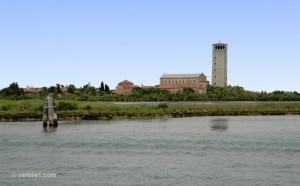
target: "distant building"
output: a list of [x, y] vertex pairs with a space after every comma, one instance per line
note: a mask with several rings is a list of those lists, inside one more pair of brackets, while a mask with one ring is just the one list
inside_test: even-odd
[[160, 77], [160, 85], [156, 88], [172, 91], [182, 90], [184, 88], [191, 88], [197, 92], [203, 94], [207, 93], [207, 89], [209, 82], [207, 81], [207, 77], [202, 73], [198, 74], [165, 74]]
[[118, 94], [123, 94], [130, 93], [134, 87], [138, 87], [131, 82], [127, 80], [125, 80], [119, 83], [118, 84], [114, 92]]
[[68, 87], [60, 87], [61, 93], [64, 94], [69, 94], [68, 89]]
[[30, 87], [26, 87], [28, 88], [23, 88], [24, 93], [42, 93], [44, 91], [43, 88], [38, 88]]
[[222, 43], [212, 44], [212, 85], [213, 86], [223, 87], [227, 86], [227, 48], [228, 50], [227, 44]]

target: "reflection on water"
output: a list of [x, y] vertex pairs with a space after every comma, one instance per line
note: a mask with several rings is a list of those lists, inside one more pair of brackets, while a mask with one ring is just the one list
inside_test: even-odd
[[228, 129], [228, 119], [226, 118], [214, 118], [210, 120], [212, 121], [211, 122], [210, 126], [212, 130], [217, 130], [224, 131]]
[[58, 127], [50, 126], [48, 127], [43, 127], [43, 132], [47, 132], [45, 133], [50, 132], [56, 132], [57, 128]]

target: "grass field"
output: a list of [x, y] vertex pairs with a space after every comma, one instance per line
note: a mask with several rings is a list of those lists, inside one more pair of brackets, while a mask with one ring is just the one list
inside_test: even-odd
[[[249, 115], [283, 115], [292, 114], [296, 115], [300, 114], [300, 102], [178, 102], [156, 103], [129, 103], [97, 102], [74, 101], [66, 100], [57, 100], [56, 103], [59, 120], [98, 119], [142, 118], [171, 117], [185, 117], [200, 116]], [[1, 121], [13, 121], [36, 120], [41, 120], [43, 111], [43, 100], [21, 100], [17, 101], [5, 100], [0, 100], [0, 115]]]

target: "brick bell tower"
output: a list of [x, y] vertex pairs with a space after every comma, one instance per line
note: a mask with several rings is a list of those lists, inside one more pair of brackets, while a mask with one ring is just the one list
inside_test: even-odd
[[227, 51], [228, 47], [227, 44], [223, 43], [212, 44], [212, 86], [223, 87], [227, 86]]

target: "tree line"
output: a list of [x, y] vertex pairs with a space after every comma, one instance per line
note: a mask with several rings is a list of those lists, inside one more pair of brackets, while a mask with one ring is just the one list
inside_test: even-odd
[[60, 84], [56, 84], [56, 86], [44, 87], [42, 88], [44, 94], [52, 93], [57, 94], [61, 94], [63, 93], [62, 89], [64, 88], [66, 91], [65, 93], [73, 94], [77, 92], [79, 92], [87, 94], [95, 94], [98, 92], [103, 92], [110, 93], [111, 91], [108, 85], [106, 84], [102, 81], [100, 87], [98, 88], [95, 87], [90, 85], [91, 84], [87, 84], [80, 88], [76, 88], [76, 86], [72, 84], [65, 86]]
[[[162, 101], [160, 102], [169, 101], [300, 101], [300, 94], [296, 91], [279, 91], [268, 92], [264, 91], [258, 92], [246, 90], [242, 87], [238, 86], [217, 87], [209, 86], [206, 94], [199, 94], [189, 87], [175, 92], [153, 88], [145, 89], [138, 87], [133, 88], [132, 92], [127, 94], [116, 94], [111, 91], [108, 85], [101, 82], [101, 86], [97, 88], [88, 84], [80, 88], [76, 88], [73, 84], [65, 87], [59, 84], [55, 86], [43, 87], [43, 91], [39, 93], [24, 93], [24, 90], [18, 86], [18, 83], [13, 83], [8, 87], [0, 90], [0, 99], [10, 99], [14, 100], [23, 99], [41, 99], [51, 92], [56, 99], [67, 100], [92, 101], [129, 101], [127, 102], [136, 101]], [[67, 89], [67, 94], [62, 94], [62, 88]]]

